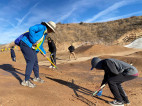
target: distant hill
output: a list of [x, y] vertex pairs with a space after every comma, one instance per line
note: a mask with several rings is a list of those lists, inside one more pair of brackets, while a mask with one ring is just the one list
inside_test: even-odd
[[[58, 50], [63, 50], [63, 49], [67, 50], [67, 48], [71, 43], [75, 43], [73, 44], [78, 47], [81, 43], [88, 42], [89, 42], [92, 44], [99, 44], [112, 45], [117, 44], [121, 45], [123, 44], [127, 44], [140, 37], [142, 37], [142, 16], [131, 16], [133, 17], [121, 19], [113, 21], [98, 23], [86, 23], [82, 22], [78, 23], [73, 23], [67, 24], [57, 23], [57, 28], [56, 33], [52, 34], [49, 34], [49, 36], [51, 36], [56, 43]], [[44, 45], [47, 47], [47, 44]], [[46, 40], [45, 42], [47, 42]]]
[[[142, 26], [142, 16], [131, 16], [133, 17], [122, 19], [121, 19], [113, 21], [106, 22], [100, 23], [83, 23], [83, 22], [75, 24], [60, 24], [62, 23], [57, 24], [57, 30], [55, 34], [55, 36], [53, 36], [53, 39], [55, 39], [57, 43], [68, 42], [91, 42], [97, 44], [111, 44], [118, 40], [118, 39], [123, 38], [124, 40], [125, 36], [124, 38], [122, 37], [123, 35], [127, 36], [131, 36], [131, 33], [133, 36], [137, 35], [135, 36], [139, 35], [135, 33], [141, 33], [139, 36], [142, 35], [142, 31], [141, 32]], [[129, 42], [125, 40], [124, 42]], [[124, 35], [127, 34], [128, 32], [128, 35]]]

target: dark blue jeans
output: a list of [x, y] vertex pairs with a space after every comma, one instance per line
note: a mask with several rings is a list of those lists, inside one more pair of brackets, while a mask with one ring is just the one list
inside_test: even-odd
[[29, 47], [22, 41], [20, 43], [20, 47], [26, 61], [26, 66], [25, 77], [25, 81], [29, 80], [30, 78], [30, 74], [31, 76], [32, 70], [33, 70], [35, 77], [38, 78], [39, 76], [39, 69], [37, 55], [36, 51]]
[[137, 76], [125, 75], [127, 76], [125, 76], [121, 74], [118, 75], [110, 78], [109, 77], [108, 84], [110, 89], [116, 100], [120, 102], [124, 101], [128, 101], [128, 98], [126, 94], [121, 85], [122, 82], [123, 84], [123, 82], [131, 80], [137, 78]]

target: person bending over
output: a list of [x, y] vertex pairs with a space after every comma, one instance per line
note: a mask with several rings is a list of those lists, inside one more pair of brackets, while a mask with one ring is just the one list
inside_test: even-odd
[[91, 62], [92, 67], [91, 70], [95, 69], [94, 68], [102, 70], [104, 70], [105, 74], [104, 73], [104, 78], [101, 85], [106, 84], [108, 84], [111, 91], [115, 99], [114, 101], [108, 103], [114, 106], [119, 105], [124, 106], [124, 104], [128, 104], [130, 103], [126, 94], [121, 85], [121, 83], [134, 79], [138, 77], [138, 70], [133, 66], [125, 62], [115, 59], [110, 58], [108, 59], [101, 59], [97, 57], [94, 57]]

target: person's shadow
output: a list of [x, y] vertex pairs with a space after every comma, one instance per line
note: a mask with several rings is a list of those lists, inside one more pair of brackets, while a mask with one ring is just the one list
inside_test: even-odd
[[26, 75], [15, 70], [19, 70], [22, 71], [22, 70], [14, 68], [11, 64], [2, 64], [4, 65], [0, 65], [0, 68], [7, 72], [11, 73], [19, 82], [20, 84], [22, 81], [22, 80], [18, 74], [25, 76]]
[[[48, 76], [46, 76], [46, 78], [54, 81], [61, 84], [66, 86], [72, 89], [73, 89], [74, 92], [77, 98], [78, 99], [79, 99], [87, 104], [90, 104], [90, 102], [92, 106], [93, 105], [95, 104], [83, 97], [84, 96], [78, 95], [77, 91], [78, 92], [83, 93], [83, 94], [88, 95], [94, 98], [96, 98], [105, 102], [108, 103], [108, 101], [100, 97], [96, 96], [92, 96], [92, 94], [95, 92], [88, 89], [75, 84], [74, 85], [74, 80], [71, 81], [73, 82], [70, 82], [59, 79], [52, 78]], [[110, 97], [103, 95], [101, 95], [105, 97], [112, 98]]]
[[[79, 86], [75, 84], [74, 85], [74, 80], [72, 80], [72, 82], [65, 81], [60, 79], [57, 79], [49, 77], [46, 76], [46, 78], [50, 79], [51, 80], [55, 81], [59, 83], [69, 87], [70, 88], [71, 88], [75, 91], [77, 91], [86, 95], [92, 95], [93, 93], [94, 92], [90, 90], [83, 87]], [[77, 94], [76, 95], [77, 97]]]

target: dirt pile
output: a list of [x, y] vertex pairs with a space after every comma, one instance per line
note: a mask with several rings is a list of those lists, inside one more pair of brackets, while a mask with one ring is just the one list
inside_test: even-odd
[[110, 46], [104, 45], [93, 45], [95, 46], [91, 45], [87, 45], [89, 46], [82, 46], [76, 49], [76, 53], [78, 53], [80, 55], [85, 55], [83, 56], [88, 55], [86, 56], [90, 55], [94, 55], [98, 56], [103, 55], [109, 55], [109, 54], [113, 55], [118, 54], [123, 52], [123, 53], [127, 51], [127, 53], [130, 52], [131, 53], [132, 51], [132, 53], [139, 50], [140, 49], [132, 49], [117, 45]]

